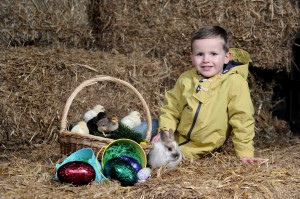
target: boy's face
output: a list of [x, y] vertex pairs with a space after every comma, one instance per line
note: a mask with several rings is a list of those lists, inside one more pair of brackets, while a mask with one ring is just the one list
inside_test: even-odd
[[231, 55], [228, 51], [227, 54], [223, 48], [224, 42], [224, 40], [219, 37], [214, 37], [216, 38], [211, 38], [195, 40], [192, 45], [193, 49], [190, 56], [193, 65], [197, 71], [199, 73], [203, 76], [208, 78], [213, 76], [222, 72], [224, 64], [228, 63], [231, 57]]

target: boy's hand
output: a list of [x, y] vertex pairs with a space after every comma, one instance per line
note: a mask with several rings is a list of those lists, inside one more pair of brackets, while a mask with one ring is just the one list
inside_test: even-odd
[[158, 134], [152, 138], [152, 142], [156, 142], [160, 141], [160, 134]]
[[261, 164], [269, 161], [268, 159], [258, 158], [242, 157], [244, 158], [240, 158], [240, 161], [243, 163], [256, 163]]

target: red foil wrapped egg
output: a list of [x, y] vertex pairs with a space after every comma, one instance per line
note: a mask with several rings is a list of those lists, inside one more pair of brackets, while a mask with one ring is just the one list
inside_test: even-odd
[[71, 183], [75, 185], [85, 185], [95, 180], [96, 174], [94, 168], [89, 164], [85, 162], [77, 161], [72, 161], [74, 162], [69, 162], [63, 165], [58, 169], [57, 173], [58, 179], [62, 182], [67, 183]]

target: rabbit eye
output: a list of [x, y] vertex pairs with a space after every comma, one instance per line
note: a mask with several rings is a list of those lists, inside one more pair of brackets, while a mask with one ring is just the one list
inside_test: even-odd
[[168, 147], [168, 151], [172, 151], [172, 148], [170, 147]]

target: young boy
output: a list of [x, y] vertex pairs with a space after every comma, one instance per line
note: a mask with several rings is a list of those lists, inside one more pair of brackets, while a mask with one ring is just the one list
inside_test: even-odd
[[[181, 74], [172, 90], [168, 91], [165, 96], [165, 103], [161, 108], [159, 120], [159, 128], [164, 130], [175, 129], [175, 139], [179, 144], [181, 150], [186, 157], [195, 158], [213, 151], [222, 146], [231, 132], [234, 134], [232, 139], [237, 157], [244, 163], [263, 162], [262, 158], [254, 158], [254, 149], [253, 145], [254, 131], [254, 111], [247, 82], [248, 68], [250, 57], [248, 53], [240, 49], [229, 49], [229, 40], [227, 32], [222, 28], [218, 26], [206, 26], [201, 28], [193, 34], [191, 41], [191, 52], [190, 57], [194, 68]], [[160, 138], [159, 134], [152, 139], [157, 142]]]

